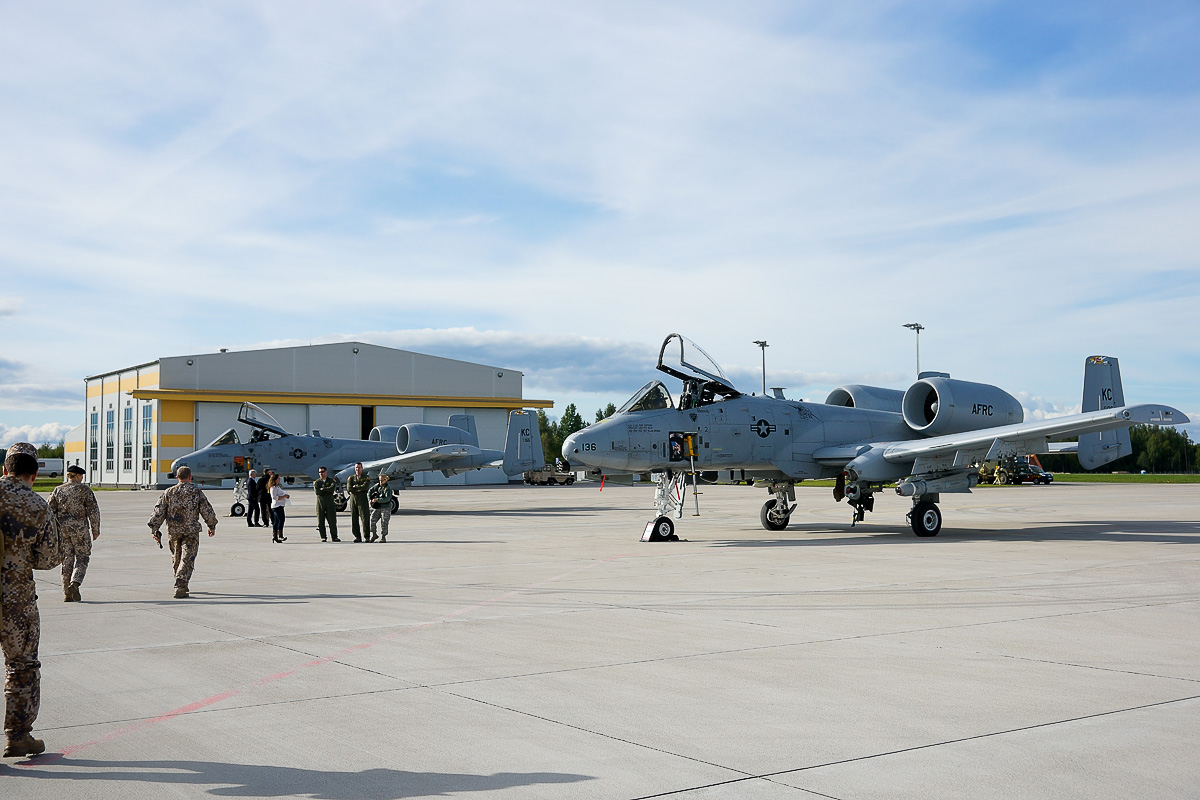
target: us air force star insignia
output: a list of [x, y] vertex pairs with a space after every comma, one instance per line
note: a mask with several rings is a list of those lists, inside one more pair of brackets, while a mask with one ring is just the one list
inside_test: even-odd
[[761, 438], [767, 438], [770, 434], [776, 430], [776, 426], [764, 419], [760, 419], [750, 426], [751, 430], [757, 433]]
[[303, 450], [298, 448], [293, 450], [291, 454], [294, 458], [299, 459], [303, 458], [305, 454]]

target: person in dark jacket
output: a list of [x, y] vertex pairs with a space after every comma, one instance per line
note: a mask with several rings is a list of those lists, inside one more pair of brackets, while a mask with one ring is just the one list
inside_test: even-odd
[[263, 526], [260, 498], [261, 494], [261, 486], [255, 470], [251, 470], [246, 480], [247, 506], [247, 523], [249, 527]]
[[258, 481], [259, 493], [259, 504], [261, 512], [261, 517], [260, 526], [271, 526], [272, 514], [271, 510], [272, 504], [272, 500], [268, 487], [269, 478], [272, 473], [271, 469], [264, 469], [264, 476]]

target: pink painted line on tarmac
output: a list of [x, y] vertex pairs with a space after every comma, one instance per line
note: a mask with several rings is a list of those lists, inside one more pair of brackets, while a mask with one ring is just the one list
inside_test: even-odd
[[[374, 641], [365, 642], [345, 647], [333, 654], [301, 664], [293, 669], [260, 678], [248, 684], [248, 688], [262, 687], [298, 674], [303, 669], [323, 666], [353, 652], [368, 649], [382, 642], [453, 619], [511, 597], [530, 592], [542, 586], [629, 556], [631, 554], [622, 554], [591, 563], [529, 585], [520, 589], [507, 591], [496, 596], [442, 615], [433, 619], [407, 626], [400, 630], [385, 635]], [[32, 767], [51, 763], [100, 744], [110, 742], [125, 736], [200, 710], [243, 694], [246, 689], [231, 689], [224, 692], [196, 701], [153, 718], [142, 720], [88, 741], [66, 747], [60, 751], [32, 757], [29, 761], [13, 765], [19, 767]]]
[[111, 741], [147, 727], [173, 719], [184, 714], [191, 713], [242, 694], [242, 690], [230, 690], [202, 700], [194, 702], [151, 719], [143, 720], [127, 726], [105, 735], [80, 744], [67, 747], [60, 752], [37, 757], [35, 762], [19, 764], [16, 766], [33, 766], [58, 760], [98, 744]]

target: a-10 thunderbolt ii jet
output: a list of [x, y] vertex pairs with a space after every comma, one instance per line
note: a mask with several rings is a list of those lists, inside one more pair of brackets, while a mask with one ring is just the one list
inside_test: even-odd
[[474, 418], [468, 415], [451, 415], [447, 426], [418, 423], [373, 427], [368, 440], [325, 437], [318, 434], [289, 434], [271, 415], [252, 403], [243, 403], [237, 421], [254, 428], [249, 441], [241, 442], [235, 428], [229, 429], [207, 446], [173, 461], [172, 474], [181, 466], [190, 466], [195, 481], [208, 482], [232, 478], [238, 480], [231, 515], [240, 517], [245, 511], [244, 481], [250, 469], [269, 469], [290, 480], [316, 480], [319, 466], [326, 466], [340, 481], [334, 504], [339, 512], [346, 508], [346, 498], [340, 484], [351, 474], [356, 463], [363, 462], [364, 472], [373, 476], [383, 471], [398, 480], [402, 488], [411, 483], [414, 472], [437, 470], [448, 476], [488, 467], [500, 467], [510, 477], [545, 465], [536, 413], [516, 410], [509, 415], [505, 450], [479, 448]]
[[[897, 494], [913, 499], [909, 520], [916, 536], [936, 536], [941, 529], [940, 494], [968, 492], [978, 483], [978, 463], [1006, 456], [1074, 451], [1085, 468], [1096, 468], [1131, 452], [1128, 427], [1135, 424], [1174, 425], [1190, 421], [1180, 410], [1157, 404], [1125, 405], [1117, 358], [1093, 356], [1085, 360], [1083, 402], [1081, 414], [1026, 422], [1019, 401], [995, 386], [952, 379], [945, 373], [924, 372], [906, 391], [858, 385], [836, 388], [823, 403], [799, 402], [776, 397], [748, 396], [735, 388], [711, 358], [686, 338], [671, 333], [662, 344], [656, 369], [683, 381], [678, 406], [661, 380], [646, 384], [612, 416], [570, 435], [563, 444], [563, 457], [600, 474], [662, 473], [656, 496], [658, 517], [647, 525], [643, 540], [672, 538], [675, 526], [668, 513], [681, 518], [687, 485], [715, 471], [740, 470], [768, 488], [772, 495], [759, 512], [762, 526], [775, 532], [786, 528], [795, 506], [795, 484], [806, 479], [835, 479], [834, 499], [847, 499], [854, 512], [852, 525], [873, 509], [875, 493], [894, 481]], [[1078, 443], [1053, 442], [1078, 434]], [[678, 367], [674, 363], [673, 342], [678, 345]]]

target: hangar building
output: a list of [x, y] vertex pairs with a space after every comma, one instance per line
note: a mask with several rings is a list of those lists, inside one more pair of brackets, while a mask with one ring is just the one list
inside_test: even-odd
[[[522, 399], [522, 372], [357, 342], [168, 357], [86, 378], [86, 406], [81, 438], [75, 430], [66, 445], [67, 460], [85, 467], [89, 484], [126, 487], [166, 485], [173, 460], [208, 444], [232, 426], [244, 442], [253, 429], [236, 421], [242, 401], [258, 404], [291, 433], [315, 433], [338, 438], [368, 438], [372, 427], [417, 422], [446, 425], [450, 414], [474, 415], [481, 447], [503, 449], [509, 411], [521, 408], [552, 408], [552, 401]], [[438, 473], [417, 473], [414, 485], [504, 483], [508, 479], [498, 467], [447, 478]]]

